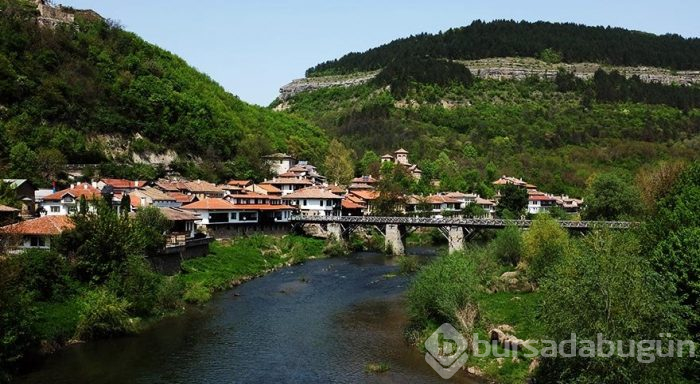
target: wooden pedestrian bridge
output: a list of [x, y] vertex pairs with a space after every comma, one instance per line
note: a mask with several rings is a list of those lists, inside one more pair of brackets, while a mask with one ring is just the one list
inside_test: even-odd
[[[500, 229], [512, 226], [523, 228], [528, 228], [533, 224], [533, 220], [521, 220], [478, 218], [459, 218], [455, 217], [443, 218], [400, 216], [311, 216], [297, 215], [290, 218], [293, 228], [301, 228], [307, 224], [319, 225], [331, 236], [340, 241], [347, 239], [357, 228], [366, 227], [375, 229], [385, 237], [385, 245], [393, 254], [398, 255], [404, 254], [404, 238], [416, 229], [422, 227], [430, 227], [437, 228], [449, 242], [449, 252], [464, 250], [465, 242], [473, 238], [480, 229]], [[608, 229], [625, 230], [632, 227], [637, 223], [621, 221], [583, 221], [557, 220], [560, 226], [571, 231], [586, 231], [596, 229]]]

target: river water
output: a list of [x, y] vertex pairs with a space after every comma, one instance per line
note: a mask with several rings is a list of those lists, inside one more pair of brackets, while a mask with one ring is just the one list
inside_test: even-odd
[[[404, 294], [410, 281], [408, 276], [386, 277], [399, 271], [393, 259], [382, 254], [363, 252], [346, 257], [311, 261], [274, 272], [217, 295], [211, 302], [200, 308], [190, 308], [184, 315], [167, 319], [138, 336], [93, 342], [71, 346], [46, 359], [37, 370], [21, 378], [20, 383], [60, 384], [65, 383], [285, 383], [290, 382], [313, 383], [440, 383], [445, 382], [428, 365], [419, 351], [405, 342], [403, 332], [407, 324]], [[384, 362], [390, 364], [390, 371], [380, 374], [365, 373], [365, 365], [370, 362]], [[461, 383], [476, 383], [460, 371], [451, 381]], [[434, 250], [409, 250], [427, 260], [434, 256]]]

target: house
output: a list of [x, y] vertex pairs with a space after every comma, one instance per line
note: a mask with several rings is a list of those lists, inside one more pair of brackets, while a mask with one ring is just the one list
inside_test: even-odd
[[511, 177], [503, 175], [497, 180], [491, 183], [497, 187], [507, 185], [513, 185], [530, 190], [536, 190], [538, 186], [531, 184], [527, 183], [520, 178]]
[[361, 202], [361, 204], [365, 206], [364, 213], [366, 215], [372, 214], [373, 203], [379, 196], [379, 192], [372, 190], [350, 190], [346, 197], [352, 199], [357, 202]]
[[207, 227], [212, 226], [235, 224], [255, 224], [269, 222], [271, 223], [288, 221], [294, 208], [284, 204], [279, 200], [274, 203], [271, 202], [259, 204], [237, 204], [230, 200], [219, 198], [207, 198], [184, 206], [180, 209], [191, 211], [199, 214], [201, 218], [198, 222], [199, 225]]
[[225, 184], [227, 185], [221, 186], [221, 188], [230, 193], [234, 193], [239, 192], [243, 190], [247, 187], [253, 185], [253, 184], [252, 180], [230, 180], [230, 181]]
[[344, 197], [341, 202], [341, 216], [363, 216], [366, 208], [365, 205], [360, 202], [350, 198]]
[[313, 182], [300, 176], [298, 176], [293, 178], [289, 177], [279, 177], [264, 181], [261, 185], [271, 185], [282, 191], [282, 196], [284, 196], [294, 192], [294, 191], [312, 186]]
[[102, 191], [107, 186], [111, 187], [113, 192], [119, 194], [126, 193], [128, 194], [133, 191], [145, 187], [147, 181], [135, 181], [124, 179], [119, 179], [103, 178], [98, 181], [95, 186]]
[[257, 193], [265, 195], [278, 196], [282, 196], [282, 190], [270, 184], [252, 184], [252, 185], [245, 187], [242, 192], [250, 192]]
[[180, 206], [194, 202], [199, 200], [196, 196], [192, 195], [188, 195], [180, 192], [165, 192], [165, 194], [174, 199], [179, 205]]
[[166, 246], [177, 246], [186, 244], [187, 240], [194, 238], [197, 232], [195, 223], [202, 218], [198, 214], [190, 211], [179, 208], [165, 207], [161, 207], [160, 211], [167, 219], [171, 223], [171, 227], [169, 231], [168, 241]]
[[[43, 197], [43, 201], [41, 207], [42, 213], [49, 216], [60, 215], [68, 215], [77, 212], [79, 203], [83, 198], [89, 203], [94, 202], [102, 198], [101, 191], [89, 183], [80, 183], [82, 184], [73, 185], [69, 188], [53, 193]], [[92, 210], [95, 204], [90, 204]]]
[[540, 192], [529, 194], [528, 199], [527, 213], [532, 214], [536, 214], [548, 212], [551, 208], [556, 206], [557, 199]]
[[316, 167], [310, 164], [306, 161], [300, 161], [294, 166], [288, 169], [288, 171], [280, 175], [280, 177], [286, 176], [287, 177], [302, 177], [307, 179], [314, 184], [322, 184], [326, 182], [326, 177], [322, 175], [317, 171]]
[[175, 198], [153, 187], [146, 187], [141, 190], [135, 190], [128, 194], [130, 199], [132, 209], [137, 209], [143, 207], [154, 206], [160, 208], [176, 208], [181, 206], [183, 202], [178, 202]]
[[199, 199], [208, 198], [221, 198], [225, 195], [225, 191], [220, 187], [212, 183], [200, 180], [196, 180], [198, 181], [186, 182], [184, 184], [184, 188], [180, 191], [186, 194], [195, 196]]
[[403, 166], [417, 181], [422, 177], [422, 171], [414, 164], [410, 164], [408, 156], [409, 152], [402, 148], [395, 151], [393, 156], [389, 154], [386, 154], [381, 157], [381, 163], [389, 162], [393, 162], [394, 164]]
[[346, 194], [347, 190], [348, 189], [344, 188], [343, 187], [336, 184], [334, 184], [326, 187], [328, 191], [337, 195], [342, 195]]
[[474, 193], [468, 193], [470, 194], [459, 192], [449, 192], [442, 194], [445, 196], [460, 202], [460, 209], [466, 208], [466, 206], [475, 202], [478, 195]]
[[584, 201], [581, 199], [571, 198], [565, 194], [560, 196], [551, 196], [556, 199], [556, 204], [563, 209], [566, 213], [578, 213], [583, 205]]
[[20, 214], [25, 217], [30, 217], [35, 215], [36, 207], [35, 192], [37, 189], [28, 179], [2, 179], [3, 183], [9, 184], [11, 188], [14, 188], [16, 199], [21, 202]]
[[365, 175], [358, 177], [354, 178], [351, 180], [351, 184], [364, 184], [375, 187], [378, 183], [380, 181], [372, 177], [372, 175], [364, 176]]
[[491, 218], [495, 212], [495, 208], [496, 204], [492, 200], [484, 199], [480, 197], [477, 196], [474, 202], [477, 206], [481, 207], [484, 211], [484, 217]]
[[12, 247], [27, 249], [31, 248], [46, 249], [50, 248], [52, 239], [65, 231], [73, 229], [75, 226], [71, 218], [67, 216], [44, 216], [5, 226], [0, 228], [0, 234], [3, 238]]
[[292, 193], [283, 196], [283, 201], [287, 204], [295, 207], [299, 209], [301, 215], [314, 216], [336, 216], [340, 215], [341, 209], [341, 203], [342, 197], [331, 192], [324, 188], [312, 187], [298, 190]]
[[292, 156], [285, 153], [276, 153], [269, 155], [263, 156], [263, 159], [269, 167], [271, 172], [276, 176], [284, 173], [297, 164], [297, 160]]

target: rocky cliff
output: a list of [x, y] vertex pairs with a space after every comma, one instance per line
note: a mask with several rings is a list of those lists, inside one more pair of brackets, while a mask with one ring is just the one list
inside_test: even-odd
[[[684, 85], [700, 84], [700, 71], [674, 71], [662, 68], [648, 67], [620, 67], [589, 63], [566, 64], [560, 63], [554, 64], [548, 63], [532, 58], [492, 58], [479, 60], [461, 61], [476, 77], [501, 80], [512, 79], [520, 80], [533, 76], [542, 78], [553, 79], [560, 67], [573, 73], [578, 77], [584, 79], [590, 79], [598, 69], [602, 68], [607, 71], [615, 70], [628, 77], [638, 75], [642, 81]], [[299, 93], [308, 91], [337, 86], [347, 87], [363, 84], [373, 79], [380, 71], [359, 73], [352, 76], [329, 76], [302, 78], [294, 80], [280, 89], [279, 99], [283, 102], [280, 109], [284, 109], [285, 101]]]

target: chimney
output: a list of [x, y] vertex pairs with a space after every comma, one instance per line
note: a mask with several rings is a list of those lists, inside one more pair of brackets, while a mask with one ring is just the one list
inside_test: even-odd
[[84, 189], [87, 190], [89, 185], [86, 183], [84, 183], [83, 186]]
[[75, 184], [73, 183], [71, 183], [70, 186], [71, 189], [74, 189], [75, 188]]
[[92, 187], [97, 188], [97, 183], [96, 181], [92, 181], [91, 183]]

